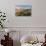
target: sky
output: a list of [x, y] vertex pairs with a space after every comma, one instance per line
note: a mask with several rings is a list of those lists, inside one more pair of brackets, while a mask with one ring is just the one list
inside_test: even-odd
[[18, 0], [16, 3], [16, 5], [32, 5], [32, 0]]

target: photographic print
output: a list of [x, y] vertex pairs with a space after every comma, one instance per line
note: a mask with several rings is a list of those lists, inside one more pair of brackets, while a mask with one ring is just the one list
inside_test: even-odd
[[32, 5], [16, 5], [16, 11], [15, 15], [18, 16], [32, 16]]

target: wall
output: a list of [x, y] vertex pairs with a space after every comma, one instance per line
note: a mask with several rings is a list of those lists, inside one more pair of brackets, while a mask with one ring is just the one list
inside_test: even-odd
[[45, 22], [46, 18], [46, 15], [45, 11], [46, 13], [46, 8], [45, 3], [46, 5], [46, 0], [33, 0], [33, 17], [32, 21], [33, 19], [32, 24], [34, 26], [38, 26], [43, 27], [41, 26], [46, 27], [46, 20]]
[[[6, 0], [8, 1], [4, 0], [0, 0], [0, 9], [1, 9], [7, 13], [8, 22], [7, 22], [6, 26], [9, 27], [46, 27], [46, 7], [45, 3], [46, 5], [46, 0], [31, 0], [27, 1], [29, 0], [22, 0], [24, 1], [18, 0], [20, 1], [16, 0], [18, 1], [14, 0]], [[27, 3], [28, 1], [29, 5], [31, 1], [32, 1], [32, 17], [16, 17], [15, 14], [15, 8], [17, 3], [22, 3], [20, 2], [24, 3], [23, 2]]]

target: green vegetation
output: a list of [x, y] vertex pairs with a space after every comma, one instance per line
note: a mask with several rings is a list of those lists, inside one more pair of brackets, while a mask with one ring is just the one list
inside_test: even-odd
[[16, 16], [31, 16], [31, 9], [21, 9], [20, 12], [16, 12]]
[[0, 24], [1, 28], [3, 28], [3, 24], [6, 19], [6, 17], [5, 13], [4, 13], [0, 11]]

